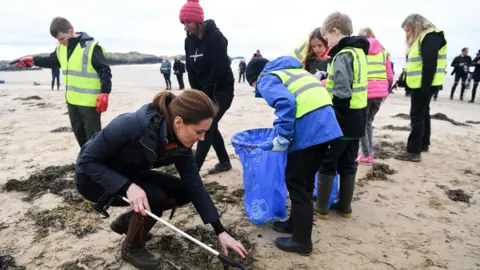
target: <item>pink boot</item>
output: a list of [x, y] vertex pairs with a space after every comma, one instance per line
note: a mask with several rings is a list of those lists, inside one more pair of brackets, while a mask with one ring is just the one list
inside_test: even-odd
[[370, 166], [373, 164], [373, 154], [374, 153], [370, 154], [370, 156], [366, 157], [365, 158], [363, 154], [361, 154], [361, 156], [358, 162], [363, 165]]

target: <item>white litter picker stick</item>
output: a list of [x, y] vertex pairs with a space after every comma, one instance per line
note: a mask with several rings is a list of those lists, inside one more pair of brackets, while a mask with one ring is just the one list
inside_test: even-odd
[[[215, 250], [195, 238], [184, 232], [168, 222], [159, 217], [147, 210], [145, 210], [148, 216], [162, 223], [171, 229], [200, 246], [208, 251], [220, 260], [224, 264], [224, 269], [228, 269], [228, 266], [232, 266], [236, 269], [247, 270], [244, 266], [238, 263], [231, 258], [222, 253]], [[130, 203], [128, 199], [122, 196], [122, 198], [125, 202]]]

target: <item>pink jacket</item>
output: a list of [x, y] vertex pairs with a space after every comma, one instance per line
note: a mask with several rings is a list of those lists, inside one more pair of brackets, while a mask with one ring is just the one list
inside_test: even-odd
[[[368, 99], [385, 98], [388, 94], [389, 86], [393, 81], [394, 77], [389, 56], [387, 55], [386, 61], [386, 65], [387, 81], [375, 80], [368, 80]], [[368, 55], [375, 55], [381, 52], [383, 48], [379, 41], [374, 38], [367, 38], [370, 44], [369, 51]]]

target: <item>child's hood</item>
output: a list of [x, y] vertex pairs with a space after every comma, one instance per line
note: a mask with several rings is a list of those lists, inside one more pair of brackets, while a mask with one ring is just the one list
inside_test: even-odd
[[280, 70], [285, 69], [299, 69], [303, 68], [303, 66], [301, 62], [295, 58], [291, 56], [283, 56], [278, 58], [267, 63], [263, 70], [263, 72], [268, 72]]
[[381, 52], [383, 49], [382, 45], [380, 43], [377, 39], [373, 38], [367, 38], [369, 42], [369, 49], [368, 54], [371, 55], [375, 55]]

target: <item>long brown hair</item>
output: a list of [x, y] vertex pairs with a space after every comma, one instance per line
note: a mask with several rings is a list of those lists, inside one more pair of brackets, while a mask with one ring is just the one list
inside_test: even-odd
[[313, 39], [317, 39], [321, 41], [327, 50], [328, 50], [328, 44], [327, 40], [324, 39], [322, 35], [321, 27], [318, 27], [313, 30], [309, 37], [309, 40], [307, 49], [307, 53], [305, 59], [305, 63], [308, 58], [316, 57], [315, 53], [313, 50], [311, 46], [311, 43]]
[[436, 28], [434, 24], [420, 14], [412, 14], [408, 16], [407, 16], [403, 22], [402, 22], [401, 26], [404, 30], [406, 27], [410, 27], [412, 30], [412, 35], [410, 36], [406, 36], [406, 41], [405, 41], [408, 47], [411, 47], [414, 41], [426, 30], [430, 28]]
[[151, 103], [152, 107], [156, 108], [163, 117], [167, 120], [169, 131], [172, 133], [173, 120], [177, 117], [181, 117], [185, 125], [194, 124], [198, 124], [202, 121], [216, 116], [218, 108], [206, 94], [198, 90], [186, 90], [177, 96], [169, 91], [163, 91], [156, 94]]

